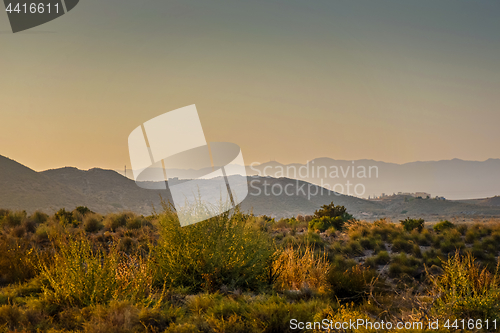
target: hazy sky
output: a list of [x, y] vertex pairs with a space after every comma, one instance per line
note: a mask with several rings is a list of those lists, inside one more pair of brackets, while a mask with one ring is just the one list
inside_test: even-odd
[[461, 159], [480, 160], [500, 157], [500, 0], [464, 1], [419, 1], [247, 0], [210, 1], [82, 0], [74, 10], [54, 21], [25, 32], [11, 34], [6, 13], [0, 13], [0, 153], [37, 170], [67, 166], [121, 169], [129, 164], [127, 138], [131, 131], [142, 123], [165, 112], [196, 103], [207, 141], [229, 141], [241, 146], [246, 163], [267, 161], [272, 158], [283, 163], [302, 162], [321, 156], [348, 160], [365, 158], [401, 163], [419, 160]]

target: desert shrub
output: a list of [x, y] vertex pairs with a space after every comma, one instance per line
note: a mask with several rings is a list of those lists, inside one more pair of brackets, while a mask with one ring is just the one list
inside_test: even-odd
[[53, 229], [50, 227], [44, 224], [39, 224], [35, 232], [35, 237], [36, 241], [40, 242], [44, 242], [49, 240], [50, 235], [53, 233]]
[[10, 235], [13, 237], [18, 238], [22, 238], [24, 235], [26, 231], [24, 227], [20, 225], [18, 226], [14, 226], [16, 227], [11, 228]]
[[213, 306], [206, 308], [207, 316], [212, 318], [217, 319], [214, 323], [218, 326], [218, 319], [219, 320], [228, 320], [235, 315], [241, 318], [248, 312], [248, 305], [243, 302], [239, 302], [233, 299], [224, 297], [220, 297]]
[[432, 245], [433, 247], [437, 249], [439, 249], [441, 245], [442, 242], [444, 241], [445, 237], [443, 234], [438, 234], [433, 238]]
[[45, 223], [49, 218], [50, 217], [46, 214], [42, 212], [38, 211], [36, 211], [29, 217], [38, 224]]
[[323, 232], [332, 227], [336, 229], [336, 230], [340, 230], [342, 229], [345, 222], [341, 216], [331, 217], [327, 216], [323, 216], [319, 218], [315, 218], [309, 222], [308, 226], [309, 230], [316, 231], [314, 230], [319, 230]]
[[275, 283], [276, 290], [298, 290], [304, 288], [309, 288], [321, 290], [324, 289], [327, 273], [328, 275], [329, 265], [325, 253], [315, 255], [313, 247], [308, 247], [296, 249], [289, 247], [282, 251], [279, 257], [274, 263], [274, 270], [280, 273]]
[[11, 212], [9, 211], [11, 210], [0, 208], [0, 220]]
[[416, 242], [421, 246], [430, 246], [433, 242], [433, 235], [428, 229], [424, 229], [420, 232], [419, 232], [415, 230], [413, 232], [414, 238], [413, 238], [415, 242]]
[[104, 220], [104, 225], [106, 230], [116, 231], [118, 228], [126, 226], [127, 222], [128, 219], [134, 217], [132, 213], [122, 213], [118, 214], [107, 214]]
[[468, 230], [468, 226], [465, 224], [459, 224], [456, 228], [458, 229], [456, 230], [460, 232], [459, 233], [463, 236], [465, 236], [465, 235]]
[[31, 261], [32, 257], [32, 246], [27, 239], [19, 239], [10, 237], [7, 235], [0, 235], [0, 284], [7, 283], [20, 282], [25, 281], [35, 276], [36, 271]]
[[440, 244], [440, 250], [445, 254], [446, 254], [453, 251], [453, 250], [457, 250], [456, 249], [454, 245], [450, 240], [446, 239]]
[[138, 319], [139, 309], [128, 301], [112, 301], [109, 306], [105, 307], [100, 305], [96, 306], [89, 320], [83, 324], [85, 332], [94, 333], [114, 332], [127, 333], [131, 333], [140, 331], [144, 331], [144, 327]]
[[[288, 219], [286, 219], [282, 218], [272, 224], [272, 229], [284, 229], [289, 227], [288, 223]], [[259, 226], [262, 228], [260, 229], [265, 231], [268, 230], [268, 224], [263, 221], [260, 219], [259, 219], [260, 221]]]
[[22, 223], [22, 227], [23, 227], [26, 233], [35, 233], [37, 228], [37, 224], [36, 221], [30, 218], [29, 219], [25, 219]]
[[412, 256], [408, 256], [404, 253], [402, 253], [393, 257], [390, 265], [389, 266], [389, 276], [393, 278], [400, 277], [398, 278], [410, 277], [414, 276], [418, 269], [420, 265], [420, 261]]
[[324, 216], [331, 217], [335, 217], [339, 216], [344, 218], [345, 221], [351, 220], [353, 219], [352, 215], [351, 215], [347, 213], [347, 209], [343, 206], [336, 206], [332, 201], [330, 204], [324, 205], [319, 209], [314, 212], [314, 216], [315, 218], [319, 218]]
[[465, 241], [467, 244], [471, 244], [474, 243], [475, 240], [479, 238], [479, 236], [476, 230], [470, 229], [466, 232], [465, 237]]
[[136, 217], [132, 217], [127, 220], [126, 225], [127, 229], [133, 230], [135, 229], [139, 229], [144, 225], [146, 225], [146, 221], [141, 217], [137, 216]]
[[286, 302], [283, 298], [272, 296], [272, 297], [260, 299], [253, 302], [248, 314], [247, 328], [243, 332], [253, 332], [272, 333], [279, 332], [288, 333], [297, 332], [297, 330], [292, 328], [290, 324], [290, 320], [295, 319], [299, 322], [306, 322], [311, 320], [311, 314], [317, 313], [327, 306], [324, 302], [316, 299], [291, 303]]
[[350, 239], [354, 240], [358, 240], [362, 238], [369, 238], [373, 239], [376, 237], [371, 237], [371, 233], [370, 230], [373, 226], [369, 223], [360, 221], [355, 221], [357, 222], [354, 222], [349, 225], [347, 233]]
[[500, 291], [498, 270], [492, 274], [485, 268], [481, 268], [472, 255], [461, 256], [458, 251], [446, 261], [442, 265], [444, 272], [441, 276], [431, 276], [435, 295], [440, 295], [436, 301], [433, 309], [439, 314], [459, 319], [462, 318], [479, 318], [500, 319]]
[[368, 237], [364, 237], [359, 240], [360, 245], [365, 249], [373, 250], [374, 249], [376, 245], [376, 241], [373, 239]]
[[476, 241], [470, 249], [469, 247], [469, 252], [474, 258], [479, 260], [483, 260], [486, 258], [486, 254], [482, 246], [482, 244], [480, 241]]
[[101, 219], [98, 215], [94, 214], [88, 214], [84, 216], [83, 221], [83, 228], [86, 232], [93, 233], [97, 232], [103, 228], [103, 224], [101, 223]]
[[387, 249], [384, 242], [378, 241], [377, 241], [375, 246], [373, 250], [374, 250], [374, 254], [378, 254], [379, 252], [384, 251]]
[[76, 226], [77, 226], [79, 221], [74, 219], [73, 212], [69, 212], [62, 208], [54, 214], [54, 218], [63, 226], [71, 225]]
[[429, 267], [435, 265], [439, 267], [440, 266], [441, 266], [443, 255], [441, 251], [439, 250], [431, 249], [423, 253], [423, 257], [425, 265]]
[[96, 247], [82, 234], [74, 236], [61, 236], [52, 243], [56, 250], [50, 261], [44, 260], [38, 260], [37, 265], [44, 282], [43, 288], [46, 299], [53, 303], [60, 304], [67, 304], [77, 306], [87, 306], [107, 303], [113, 299], [130, 299], [134, 301], [147, 300], [152, 294], [152, 278], [154, 274], [154, 268], [152, 263], [137, 255], [127, 256], [121, 255], [114, 246], [108, 251], [100, 247]]
[[402, 237], [398, 237], [392, 240], [392, 250], [396, 252], [402, 252], [411, 253], [413, 249], [413, 242], [406, 239]]
[[275, 219], [265, 215], [263, 215], [254, 218], [254, 222], [258, 227], [261, 231], [268, 231], [271, 229], [279, 229], [286, 228], [288, 227], [287, 220], [283, 219], [280, 219], [280, 221], [276, 222]]
[[118, 250], [126, 253], [130, 253], [133, 249], [135, 245], [135, 243], [133, 239], [127, 236], [125, 236], [120, 239], [118, 243]]
[[299, 242], [295, 236], [290, 235], [286, 235], [281, 241], [280, 245], [284, 247], [293, 246], [300, 246]]
[[492, 231], [492, 229], [489, 225], [476, 223], [469, 229], [474, 231], [478, 234], [479, 238], [485, 237], [486, 236], [491, 235]]
[[441, 232], [441, 231], [450, 229], [455, 228], [455, 225], [447, 220], [443, 220], [445, 221], [441, 221], [433, 226], [433, 229], [437, 232]]
[[451, 229], [445, 230], [443, 233], [446, 239], [447, 239], [454, 243], [457, 243], [462, 241], [462, 236], [459, 231], [453, 228]]
[[372, 224], [374, 224], [374, 228], [372, 229], [372, 233], [374, 237], [379, 236], [382, 240], [387, 241], [396, 236], [401, 232], [399, 228], [399, 231], [394, 224], [390, 223], [385, 219], [381, 219], [381, 220], [376, 221]]
[[366, 298], [368, 292], [373, 279], [376, 277], [376, 272], [360, 265], [355, 265], [348, 267], [341, 265], [339, 266], [333, 265], [330, 270], [327, 280], [330, 288], [330, 293], [332, 297], [342, 300], [343, 299], [349, 302], [354, 301], [359, 301]]
[[79, 206], [75, 208], [75, 212], [76, 211], [82, 215], [85, 216], [85, 215], [93, 213], [88, 207], [84, 206]]
[[324, 248], [326, 244], [319, 234], [318, 234], [314, 232], [310, 231], [306, 233], [299, 236], [298, 237], [298, 244], [300, 245], [307, 246], [311, 246], [318, 249]]
[[371, 256], [373, 257], [368, 257], [364, 262], [364, 266], [368, 268], [376, 269], [378, 265], [376, 261], [376, 257], [375, 257]]
[[359, 256], [364, 254], [364, 250], [359, 241], [353, 241], [351, 240], [343, 247], [342, 252], [347, 255], [350, 256]]
[[340, 254], [343, 252], [343, 247], [341, 242], [339, 241], [335, 241], [330, 244], [329, 250], [333, 255]]
[[19, 307], [14, 305], [2, 305], [4, 306], [0, 306], [0, 329], [4, 325], [8, 328], [12, 330], [13, 330], [20, 326], [22, 318], [22, 313]]
[[491, 236], [493, 238], [494, 242], [498, 244], [500, 247], [500, 231], [494, 231]]
[[493, 253], [497, 254], [496, 253], [500, 247], [500, 245], [495, 239], [493, 236], [486, 236], [488, 237], [484, 237], [481, 242], [481, 246], [485, 252]]
[[13, 212], [6, 210], [8, 211], [4, 211], [3, 216], [0, 221], [0, 226], [8, 227], [9, 228], [13, 228], [21, 225], [21, 224], [26, 217], [27, 215], [25, 211], [21, 211]]
[[422, 253], [419, 245], [415, 244], [413, 244], [413, 248], [412, 249], [411, 254], [417, 258], [422, 258]]
[[[314, 219], [321, 221], [322, 217], [330, 218], [328, 223], [334, 227], [338, 230], [342, 230], [345, 223], [349, 221], [354, 220], [353, 216], [347, 212], [347, 209], [343, 206], [335, 206], [333, 202], [329, 204], [321, 206], [321, 208], [315, 211], [314, 215]], [[322, 220], [326, 223], [327, 220]], [[326, 227], [323, 231], [327, 229]]]
[[410, 232], [415, 229], [419, 231], [420, 232], [423, 230], [425, 221], [423, 220], [425, 219], [416, 219], [406, 218], [405, 220], [401, 220], [400, 223], [403, 227], [405, 231]]
[[388, 252], [386, 251], [380, 251], [376, 257], [375, 258], [375, 262], [379, 265], [384, 265], [389, 263], [390, 261], [390, 256]]
[[202, 290], [218, 290], [223, 284], [232, 288], [255, 289], [265, 283], [271, 257], [275, 251], [268, 235], [250, 223], [248, 216], [237, 211], [232, 213], [228, 211], [207, 220], [181, 228], [177, 215], [166, 206], [165, 210], [160, 217], [160, 230], [161, 236], [155, 252], [158, 265], [160, 269], [156, 280], [161, 284], [165, 283], [169, 286], [183, 286], [188, 287], [195, 291]]

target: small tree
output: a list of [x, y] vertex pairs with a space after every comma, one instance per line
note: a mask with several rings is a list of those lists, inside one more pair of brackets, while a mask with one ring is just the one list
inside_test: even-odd
[[343, 227], [345, 223], [341, 216], [334, 217], [330, 217], [324, 216], [320, 218], [316, 218], [310, 221], [308, 225], [310, 230], [319, 230], [323, 232], [331, 227], [333, 227], [337, 230], [341, 230]]
[[401, 225], [403, 226], [404, 230], [410, 232], [415, 229], [417, 229], [419, 233], [420, 232], [423, 230], [425, 221], [423, 220], [425, 219], [413, 219], [407, 218], [404, 220], [400, 220]]
[[87, 214], [92, 213], [93, 213], [88, 207], [84, 206], [77, 206], [75, 210], [84, 216]]
[[318, 229], [323, 231], [327, 229], [332, 226], [337, 230], [341, 230], [346, 222], [354, 219], [352, 215], [348, 213], [346, 208], [343, 206], [336, 206], [332, 201], [330, 204], [324, 205], [319, 209], [315, 211], [314, 215], [314, 219], [309, 222], [309, 229]]

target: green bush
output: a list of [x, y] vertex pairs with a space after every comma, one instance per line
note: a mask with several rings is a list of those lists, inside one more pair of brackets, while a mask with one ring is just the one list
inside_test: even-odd
[[312, 231], [311, 231], [299, 236], [298, 243], [300, 245], [308, 246], [312, 246], [316, 248], [322, 248], [326, 245], [325, 244], [324, 240], [322, 239], [320, 235]]
[[400, 252], [402, 251], [407, 253], [411, 253], [413, 249], [413, 242], [402, 237], [397, 237], [399, 238], [395, 238], [392, 242], [392, 250], [396, 252]]
[[46, 214], [42, 212], [37, 211], [33, 213], [30, 218], [35, 221], [35, 222], [39, 224], [44, 223], [48, 220], [49, 216]]
[[88, 207], [84, 206], [80, 206], [76, 207], [75, 211], [76, 211], [82, 215], [84, 216], [88, 214], [93, 213]]
[[66, 226], [70, 224], [74, 226], [78, 225], [78, 221], [75, 220], [73, 216], [73, 212], [68, 212], [63, 208], [56, 212], [54, 216], [57, 221], [63, 226]]
[[433, 228], [436, 232], [441, 232], [441, 231], [450, 229], [455, 228], [455, 225], [452, 223], [446, 220], [444, 220], [434, 225]]
[[161, 235], [156, 252], [156, 259], [160, 268], [157, 277], [157, 281], [160, 285], [189, 287], [192, 291], [207, 290], [217, 290], [224, 285], [234, 288], [249, 289], [255, 290], [265, 284], [274, 251], [269, 235], [253, 225], [248, 216], [237, 211], [233, 213], [227, 212], [198, 223], [181, 228], [177, 215], [165, 206], [165, 210], [159, 218]]
[[389, 263], [390, 261], [390, 256], [388, 252], [386, 251], [380, 251], [376, 257], [375, 258], [375, 262], [379, 265], [384, 265]]
[[154, 264], [139, 256], [123, 256], [114, 246], [107, 251], [103, 248], [97, 247], [90, 242], [83, 234], [73, 236], [60, 237], [54, 241], [55, 252], [49, 261], [39, 255], [37, 266], [44, 283], [43, 288], [46, 299], [51, 303], [78, 306], [89, 306], [97, 304], [104, 304], [114, 299], [125, 299], [146, 301], [152, 294], [152, 278], [154, 274]]
[[500, 292], [498, 271], [492, 274], [485, 268], [481, 269], [473, 256], [469, 254], [464, 257], [458, 251], [452, 256], [443, 264], [444, 273], [439, 276], [430, 276], [434, 286], [434, 295], [441, 295], [434, 304], [434, 310], [439, 314], [444, 314], [455, 319], [466, 318], [487, 318], [491, 320], [500, 319]]
[[420, 232], [423, 230], [425, 221], [423, 220], [425, 219], [414, 219], [408, 218], [404, 220], [402, 220], [400, 221], [401, 225], [402, 225], [405, 231], [410, 232], [415, 229], [419, 231]]
[[104, 220], [104, 225], [106, 230], [116, 231], [118, 228], [126, 226], [127, 222], [127, 220], [134, 217], [135, 216], [131, 213], [122, 213], [118, 214], [108, 214]]
[[21, 225], [21, 224], [26, 217], [27, 215], [25, 211], [21, 211], [13, 212], [6, 210], [4, 210], [3, 214], [4, 214], [0, 221], [0, 226], [5, 226], [9, 228], [13, 228]]
[[94, 214], [87, 214], [83, 219], [83, 227], [85, 231], [90, 233], [94, 233], [102, 229], [103, 228], [103, 224], [101, 223], [101, 219], [98, 215]]
[[327, 281], [330, 287], [331, 296], [340, 299], [344, 299], [349, 302], [359, 301], [367, 297], [369, 289], [373, 279], [376, 277], [376, 272], [360, 265], [356, 265], [349, 267], [333, 265], [327, 278]]
[[336, 230], [340, 230], [342, 229], [345, 222], [341, 216], [333, 217], [324, 216], [319, 218], [315, 218], [309, 222], [308, 226], [311, 231], [319, 230], [323, 232], [332, 227], [336, 229]]
[[345, 254], [349, 256], [359, 256], [364, 254], [364, 250], [359, 241], [349, 241], [344, 247], [342, 251]]
[[[324, 217], [332, 219], [330, 226], [334, 227], [338, 230], [342, 230], [345, 223], [349, 221], [354, 220], [353, 215], [349, 214], [344, 206], [335, 206], [332, 201], [329, 205], [323, 205], [320, 209], [315, 211], [314, 216], [315, 219], [320, 220]], [[328, 227], [323, 230], [322, 231], [328, 229]], [[324, 220], [325, 222], [328, 220]]]
[[137, 217], [139, 216], [135, 217], [129, 218], [126, 224], [126, 227], [131, 230], [138, 229], [140, 229], [143, 225], [147, 224], [145, 223], [146, 221], [141, 217]]

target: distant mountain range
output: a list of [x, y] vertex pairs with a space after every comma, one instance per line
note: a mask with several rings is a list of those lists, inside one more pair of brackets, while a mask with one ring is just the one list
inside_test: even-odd
[[[400, 192], [426, 192], [434, 196], [444, 197], [451, 200], [459, 200], [485, 198], [500, 195], [500, 159], [490, 159], [482, 162], [476, 161], [466, 161], [458, 159], [400, 164], [388, 163], [371, 160], [358, 160], [354, 161], [336, 160], [329, 158], [317, 158], [305, 164], [283, 164], [273, 161], [246, 167], [247, 175], [271, 176], [277, 178], [283, 177], [302, 180], [346, 194], [366, 198], [385, 194], [390, 195]], [[208, 169], [194, 170], [168, 169], [166, 174], [170, 177], [177, 177], [181, 179], [195, 179], [211, 171]], [[351, 185], [349, 190], [347, 184], [348, 180]]]
[[[146, 215], [151, 214], [154, 208], [161, 209], [161, 197], [166, 201], [170, 200], [170, 193], [166, 191], [142, 189], [131, 180], [114, 171], [95, 168], [87, 171], [69, 167], [38, 172], [0, 155], [0, 208], [19, 210], [52, 212], [61, 208], [72, 209], [82, 204], [99, 213], [130, 211]], [[382, 217], [401, 218], [408, 216], [428, 216], [432, 219], [449, 216], [500, 216], [500, 197], [493, 197], [486, 199], [456, 201], [427, 199], [419, 199], [402, 195], [376, 200], [367, 200], [334, 192], [302, 180], [291, 179], [291, 177], [269, 177], [272, 169], [275, 176], [283, 176], [278, 173], [280, 164], [270, 163], [247, 169], [256, 173], [259, 169], [262, 175], [265, 167], [268, 176], [248, 176], [249, 194], [241, 205], [242, 209], [260, 215], [279, 217], [311, 214], [322, 205], [332, 202], [338, 205], [343, 205], [356, 217], [370, 220]], [[441, 172], [458, 165], [458, 171], [450, 170], [449, 173], [462, 176], [476, 170], [477, 174], [475, 179], [480, 182], [484, 182], [486, 171], [493, 173], [495, 165], [499, 164], [500, 160], [491, 160], [484, 162], [469, 162], [454, 160], [453, 161], [417, 163], [398, 167], [390, 164], [385, 165], [380, 162], [368, 161], [367, 166], [379, 166], [379, 182], [383, 181], [383, 177], [392, 178], [394, 189], [398, 185], [397, 178], [401, 183], [401, 191], [420, 191], [433, 192], [432, 182], [428, 181], [415, 188], [417, 180], [422, 178], [422, 169], [432, 175], [436, 181], [436, 170]], [[348, 167], [354, 163], [329, 160], [320, 165], [326, 166], [333, 165]], [[403, 174], [421, 174], [411, 182], [405, 182]], [[476, 184], [466, 179], [460, 182], [460, 186]], [[185, 180], [174, 179], [169, 181], [171, 185]], [[485, 186], [487, 191], [494, 191], [495, 186]], [[196, 180], [202, 184], [211, 180]], [[442, 186], [449, 181], [437, 181]], [[361, 162], [356, 161], [355, 166], [362, 166]], [[314, 165], [321, 164], [316, 159]], [[367, 183], [366, 187], [375, 186]], [[230, 177], [241, 177], [236, 174]], [[296, 165], [297, 169], [304, 165]]]

